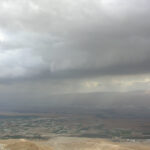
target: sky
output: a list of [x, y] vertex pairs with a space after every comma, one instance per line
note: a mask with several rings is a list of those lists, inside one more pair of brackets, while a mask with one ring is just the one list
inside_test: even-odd
[[150, 21], [150, 0], [92, 0], [18, 0], [1, 0], [0, 3], [0, 103], [9, 102], [17, 99], [23, 103], [32, 101], [42, 103], [45, 98], [51, 100], [53, 95], [57, 95], [73, 94], [73, 98], [80, 93], [84, 93], [119, 92], [117, 93], [128, 92], [143, 91], [143, 94], [148, 95], [150, 94]]

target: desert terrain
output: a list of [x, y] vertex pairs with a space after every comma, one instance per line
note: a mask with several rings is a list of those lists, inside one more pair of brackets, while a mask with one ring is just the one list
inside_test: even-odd
[[8, 115], [10, 114], [0, 114], [0, 139], [16, 139], [39, 140], [48, 140], [54, 137], [58, 137], [62, 136], [67, 137], [71, 137], [94, 138], [100, 138], [111, 139], [119, 142], [123, 141], [127, 141], [129, 139], [136, 139], [134, 140], [142, 139], [150, 139], [150, 119], [136, 118], [119, 118], [115, 117], [109, 118], [103, 118], [94, 114], [92, 115], [86, 115], [82, 114], [78, 115], [74, 114], [41, 114], [37, 115], [33, 114], [17, 114], [19, 115], [14, 114]]
[[120, 143], [116, 142], [113, 142], [109, 140], [101, 139], [82, 138], [78, 138], [62, 137], [56, 137], [58, 138], [53, 138], [49, 140], [45, 141], [31, 141], [23, 139], [17, 140], [1, 140], [0, 143], [0, 150], [111, 150], [149, 150], [150, 146], [150, 143], [148, 142], [125, 142]]
[[33, 114], [0, 114], [0, 150], [149, 150], [150, 148], [150, 123], [149, 119], [135, 118], [120, 118], [116, 117], [112, 118], [105, 118], [95, 115], [87, 115], [83, 114], [79, 116], [75, 114], [41, 114], [37, 115]]

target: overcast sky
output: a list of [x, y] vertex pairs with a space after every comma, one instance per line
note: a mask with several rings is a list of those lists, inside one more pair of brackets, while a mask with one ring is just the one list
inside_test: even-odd
[[30, 95], [30, 99], [40, 97], [47, 97], [54, 95], [76, 93], [103, 92], [120, 92], [143, 91], [148, 94], [150, 90], [150, 4], [150, 0], [96, 0], [0, 0], [0, 87], [1, 99], [6, 100], [8, 95], [14, 100], [18, 94], [22, 98], [27, 95]]

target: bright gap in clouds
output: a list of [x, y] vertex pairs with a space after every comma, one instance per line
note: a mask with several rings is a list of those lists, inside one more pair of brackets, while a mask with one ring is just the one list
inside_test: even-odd
[[5, 42], [7, 39], [5, 34], [1, 32], [0, 33], [0, 42]]
[[118, 2], [118, 0], [101, 0], [101, 4], [104, 9], [109, 10], [113, 9], [117, 6]]
[[131, 2], [130, 6], [127, 1], [115, 0], [101, 0], [101, 5], [103, 10], [107, 15], [112, 17], [114, 18], [118, 17], [116, 18], [122, 19], [127, 16], [128, 13], [131, 12], [134, 7], [137, 8], [133, 5], [135, 4], [133, 2], [135, 1], [131, 1]]
[[115, 17], [119, 15], [120, 11], [119, 7], [122, 7], [120, 6], [119, 5], [118, 0], [101, 0], [101, 5], [104, 12], [109, 16], [111, 16]]

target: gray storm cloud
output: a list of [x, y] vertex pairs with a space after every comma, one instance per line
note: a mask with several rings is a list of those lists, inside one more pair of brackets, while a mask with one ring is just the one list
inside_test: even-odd
[[82, 0], [72, 1], [65, 0], [61, 1], [55, 0], [37, 0], [39, 1], [31, 0], [21, 0], [23, 1], [16, 0], [12, 1], [8, 0], [1, 0], [0, 5], [0, 59], [1, 79], [27, 78], [31, 78], [35, 76], [46, 77], [54, 79], [89, 77], [95, 77], [107, 75], [117, 75], [140, 74], [149, 73], [150, 69], [149, 65], [150, 61], [150, 29], [149, 31], [150, 22], [148, 18], [150, 17], [149, 1], [145, 0], [137, 1], [133, 0], [124, 2], [117, 0], [100, 0], [86, 1]]

